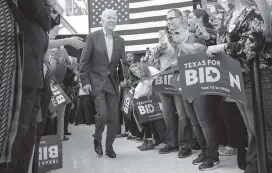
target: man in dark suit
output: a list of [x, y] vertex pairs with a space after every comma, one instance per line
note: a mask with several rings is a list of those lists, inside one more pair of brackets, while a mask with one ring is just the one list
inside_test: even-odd
[[102, 29], [89, 34], [87, 37], [86, 45], [82, 52], [80, 63], [80, 76], [84, 92], [92, 91], [93, 96], [97, 113], [95, 125], [94, 144], [94, 149], [99, 156], [103, 156], [103, 150], [101, 144], [102, 134], [107, 123], [106, 154], [109, 158], [115, 158], [116, 156], [112, 146], [116, 137], [118, 121], [119, 92], [119, 81], [117, 69], [120, 59], [125, 59], [125, 54], [124, 39], [112, 32], [116, 26], [117, 18], [117, 13], [113, 10], [107, 9], [102, 13], [101, 22], [103, 27]]

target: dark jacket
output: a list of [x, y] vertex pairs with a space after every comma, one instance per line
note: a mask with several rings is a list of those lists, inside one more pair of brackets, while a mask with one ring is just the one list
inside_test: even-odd
[[119, 79], [118, 75], [117, 68], [121, 59], [125, 60], [125, 52], [124, 39], [117, 35], [113, 33], [113, 50], [111, 59], [110, 63], [107, 53], [107, 50], [104, 36], [103, 29], [90, 33], [87, 37], [86, 45], [83, 50], [82, 53], [79, 66], [80, 78], [83, 86], [88, 85], [86, 84], [91, 84], [93, 93], [94, 94], [97, 92], [101, 91], [105, 84], [108, 77], [108, 71], [112, 79], [113, 84], [117, 93], [119, 93]]
[[32, 32], [32, 35], [26, 34], [24, 36], [24, 57], [23, 80], [23, 84], [30, 87], [35, 88], [42, 88], [44, 84], [43, 81], [43, 68], [42, 64], [48, 45], [48, 36], [47, 32], [50, 27], [50, 13], [49, 8], [45, 1], [46, 0], [18, 0], [18, 7], [24, 15], [28, 20], [28, 25]]

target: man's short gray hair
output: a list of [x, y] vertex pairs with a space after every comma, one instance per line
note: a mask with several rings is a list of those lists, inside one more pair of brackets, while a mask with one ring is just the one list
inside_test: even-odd
[[117, 11], [112, 9], [105, 9], [102, 13], [101, 15], [101, 19], [103, 19], [107, 13], [112, 12], [116, 13], [117, 16]]
[[182, 17], [182, 12], [178, 9], [172, 9], [168, 11], [168, 13], [173, 12], [174, 12], [177, 17]]

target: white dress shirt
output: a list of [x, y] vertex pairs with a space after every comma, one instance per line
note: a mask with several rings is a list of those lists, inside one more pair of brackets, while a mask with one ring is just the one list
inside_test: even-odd
[[105, 29], [103, 28], [104, 35], [106, 44], [107, 51], [109, 60], [110, 62], [111, 60], [112, 53], [113, 49], [113, 38], [112, 34], [107, 33]]

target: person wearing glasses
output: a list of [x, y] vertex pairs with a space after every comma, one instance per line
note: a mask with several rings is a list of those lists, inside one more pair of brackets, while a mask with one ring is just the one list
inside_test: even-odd
[[[185, 111], [182, 96], [178, 94], [160, 93], [160, 96], [162, 104], [163, 116], [167, 129], [166, 141], [167, 145], [163, 148], [159, 150], [159, 154], [165, 154], [180, 150], [178, 157], [181, 158], [188, 157], [192, 154], [191, 145], [192, 137], [190, 125], [190, 122]], [[187, 26], [183, 19], [183, 15], [181, 11], [177, 9], [172, 9], [167, 13], [167, 17], [166, 19], [167, 25], [165, 30], [159, 32], [160, 36], [158, 45], [156, 47], [152, 56], [155, 56], [155, 59], [158, 59], [159, 68], [161, 72], [174, 67], [177, 63], [177, 57], [179, 50], [178, 46], [173, 42], [171, 32], [178, 30], [182, 37], [181, 40], [185, 42], [193, 42], [193, 36], [185, 29]], [[178, 114], [179, 121], [176, 120]]]

